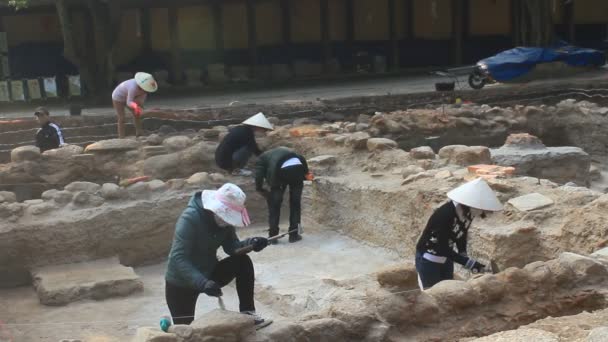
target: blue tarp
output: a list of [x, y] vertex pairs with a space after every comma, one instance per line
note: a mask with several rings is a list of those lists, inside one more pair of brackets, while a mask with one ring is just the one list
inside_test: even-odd
[[573, 67], [590, 66], [603, 66], [606, 62], [606, 55], [601, 51], [562, 44], [553, 48], [524, 47], [520, 47], [504, 51], [494, 56], [479, 61], [478, 64], [485, 64], [492, 78], [500, 82], [508, 81], [524, 75], [533, 70], [538, 63], [563, 62]]

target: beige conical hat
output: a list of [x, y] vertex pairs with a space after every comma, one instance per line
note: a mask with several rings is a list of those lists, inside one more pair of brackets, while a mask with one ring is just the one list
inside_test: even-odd
[[157, 83], [152, 75], [147, 73], [141, 72], [139, 72], [135, 74], [135, 80], [139, 87], [143, 89], [145, 91], [149, 93], [152, 93], [157, 91], [158, 87]]
[[244, 121], [243, 124], [252, 126], [259, 127], [270, 130], [274, 129], [272, 124], [268, 121], [264, 114], [260, 112]]
[[488, 211], [499, 211], [504, 208], [496, 196], [494, 192], [482, 178], [478, 178], [454, 189], [447, 194], [447, 197], [456, 202], [477, 209]]

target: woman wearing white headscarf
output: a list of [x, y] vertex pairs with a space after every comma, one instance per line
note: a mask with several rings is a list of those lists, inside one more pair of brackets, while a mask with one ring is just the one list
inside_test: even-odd
[[450, 191], [447, 196], [450, 200], [435, 211], [431, 216], [416, 246], [416, 266], [420, 289], [427, 289], [444, 280], [454, 279], [454, 262], [461, 264], [466, 268], [475, 272], [482, 272], [486, 266], [467, 256], [467, 242], [468, 230], [474, 218], [478, 216], [485, 217], [485, 212], [502, 211], [502, 205], [492, 190], [483, 179], [479, 178]]

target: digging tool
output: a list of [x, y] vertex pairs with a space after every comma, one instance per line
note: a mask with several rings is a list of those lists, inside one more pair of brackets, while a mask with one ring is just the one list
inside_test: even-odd
[[479, 272], [475, 270], [472, 271], [473, 274], [477, 276], [478, 275], [479, 276], [483, 274], [496, 274], [500, 272], [500, 271], [495, 261], [494, 260], [490, 260], [489, 267], [486, 267], [483, 272]]
[[[281, 234], [267, 239], [270, 245], [270, 242], [278, 240], [292, 233], [300, 232], [302, 228], [300, 228], [289, 231], [288, 233]], [[253, 251], [253, 247], [252, 245], [248, 245], [248, 246], [243, 247], [236, 250], [234, 254], [239, 255], [250, 253], [249, 252]]]

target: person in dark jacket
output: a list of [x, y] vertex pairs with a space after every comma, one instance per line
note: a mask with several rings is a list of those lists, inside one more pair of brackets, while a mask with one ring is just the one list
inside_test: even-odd
[[263, 133], [274, 128], [266, 118], [263, 113], [259, 113], [254, 116], [244, 121], [242, 125], [239, 125], [229, 130], [228, 134], [224, 138], [216, 150], [215, 157], [216, 163], [219, 167], [236, 175], [248, 176], [251, 175], [251, 171], [245, 170], [244, 167], [253, 154], [257, 156], [262, 153], [256, 142], [255, 137], [255, 132]]
[[467, 242], [468, 230], [473, 220], [477, 216], [485, 217], [485, 212], [502, 211], [502, 205], [492, 190], [483, 179], [479, 178], [450, 191], [446, 196], [451, 200], [437, 209], [431, 216], [417, 244], [415, 261], [420, 289], [427, 289], [444, 280], [454, 279], [454, 261], [475, 272], [482, 272], [486, 266], [467, 256]]
[[[285, 147], [278, 147], [262, 154], [259, 158], [256, 165], [256, 190], [262, 194], [267, 200], [269, 211], [269, 238], [278, 235], [280, 229], [279, 224], [281, 207], [284, 193], [287, 187], [289, 187], [290, 221], [289, 231], [298, 230], [301, 219], [301, 200], [303, 188], [303, 182], [309, 171], [306, 159], [302, 156]], [[297, 232], [289, 234], [289, 242], [293, 243], [302, 239], [301, 235]], [[264, 180], [268, 185], [270, 190], [264, 189]]]
[[[166, 283], [165, 296], [174, 324], [190, 324], [194, 318], [196, 302], [200, 293], [219, 298], [222, 294], [222, 288], [235, 279], [241, 313], [253, 316], [258, 329], [273, 322], [257, 315], [254, 302], [254, 269], [252, 261], [247, 254], [238, 255], [234, 253], [240, 248], [251, 245], [256, 252], [263, 250], [268, 244], [267, 238], [255, 237], [240, 242], [234, 227], [243, 227], [250, 224], [249, 218], [245, 205], [246, 196], [238, 186], [228, 183], [216, 191], [207, 190], [195, 193], [177, 222], [165, 277]], [[229, 257], [218, 261], [216, 253], [220, 245]]]
[[59, 126], [55, 124], [50, 121], [50, 114], [48, 110], [44, 107], [40, 107], [35, 110], [35, 115], [41, 127], [37, 132], [35, 137], [36, 141], [36, 146], [41, 150], [39, 151], [44, 152], [48, 150], [55, 149], [65, 144], [62, 132]]

